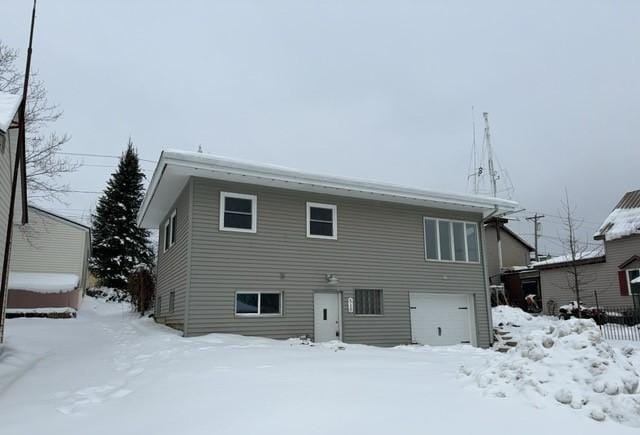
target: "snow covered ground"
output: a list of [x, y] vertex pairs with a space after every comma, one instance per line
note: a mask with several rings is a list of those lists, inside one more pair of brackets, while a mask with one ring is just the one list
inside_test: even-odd
[[[617, 423], [608, 418], [599, 423], [577, 409], [511, 389], [504, 399], [478, 385], [477, 378], [496, 362], [513, 360], [517, 352], [506, 354], [464, 346], [441, 348], [406, 346], [390, 349], [335, 343], [312, 345], [296, 340], [282, 341], [217, 334], [193, 338], [182, 338], [174, 331], [132, 315], [123, 304], [110, 304], [87, 297], [76, 319], [12, 319], [7, 322], [7, 344], [0, 354], [0, 435], [43, 433], [58, 434], [235, 434], [246, 433], [276, 434], [492, 434], [506, 432], [524, 435], [567, 431], [583, 434], [636, 434], [639, 428]], [[523, 328], [533, 332], [538, 328], [529, 325]], [[630, 360], [640, 363], [634, 354]]]

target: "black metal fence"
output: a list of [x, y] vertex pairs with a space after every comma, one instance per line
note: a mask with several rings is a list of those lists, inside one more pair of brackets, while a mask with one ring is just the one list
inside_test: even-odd
[[593, 318], [599, 326], [604, 337], [613, 340], [617, 340], [640, 341], [640, 310], [633, 307], [597, 307], [597, 315]]

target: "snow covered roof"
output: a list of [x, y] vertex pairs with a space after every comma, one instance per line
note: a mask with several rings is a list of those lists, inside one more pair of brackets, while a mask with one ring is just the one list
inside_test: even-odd
[[[591, 250], [586, 250], [576, 253], [576, 261], [579, 261], [583, 263], [590, 262], [599, 262], [605, 260], [605, 254], [602, 246]], [[562, 266], [572, 261], [572, 254], [567, 254], [565, 255], [558, 256], [545, 260], [536, 262], [532, 262], [531, 266], [535, 268], [549, 266]]]
[[383, 201], [475, 212], [488, 216], [493, 213], [499, 215], [516, 210], [517, 202], [490, 197], [454, 194], [418, 189], [342, 177], [314, 174], [278, 166], [241, 161], [208, 154], [175, 150], [164, 150], [161, 155], [138, 215], [138, 224], [146, 228], [157, 228], [170, 207], [191, 176], [223, 180], [295, 190], [330, 194], [349, 197], [365, 198]]
[[21, 102], [21, 96], [4, 92], [0, 92], [0, 133], [5, 133], [9, 128], [17, 112]]
[[76, 274], [62, 273], [44, 273], [18, 272], [10, 271], [8, 287], [11, 290], [21, 290], [30, 291], [38, 293], [58, 293], [67, 292], [76, 289], [79, 283], [79, 278]]
[[594, 239], [603, 239], [609, 241], [636, 234], [640, 234], [640, 190], [626, 192], [625, 194], [594, 235]]

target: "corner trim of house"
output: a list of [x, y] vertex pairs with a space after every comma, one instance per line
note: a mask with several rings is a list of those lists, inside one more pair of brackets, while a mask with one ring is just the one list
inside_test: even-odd
[[186, 263], [187, 270], [186, 273], [186, 282], [184, 308], [184, 317], [183, 336], [189, 336], [189, 324], [190, 302], [191, 276], [191, 256], [193, 237], [193, 211], [194, 185], [193, 178], [190, 178], [187, 187], [189, 189], [188, 214], [187, 212], [188, 220], [188, 226], [187, 243], [186, 256], [187, 254]]
[[[494, 340], [493, 333], [493, 327], [492, 312], [490, 288], [488, 278], [485, 243], [485, 229], [482, 221], [478, 224], [479, 230], [479, 243], [481, 251], [481, 256], [483, 276], [483, 281], [485, 289], [485, 301], [488, 318], [489, 346], [493, 345]], [[476, 335], [477, 345], [479, 345], [479, 331], [476, 331]]]

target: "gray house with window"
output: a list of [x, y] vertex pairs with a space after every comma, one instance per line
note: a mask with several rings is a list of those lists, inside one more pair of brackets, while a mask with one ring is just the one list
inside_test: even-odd
[[160, 228], [155, 319], [182, 331], [187, 336], [218, 332], [281, 338], [307, 336], [316, 341], [336, 340], [386, 346], [411, 343], [490, 345], [491, 326], [482, 221], [515, 210], [515, 202], [491, 198], [449, 194], [302, 172], [274, 166], [241, 162], [199, 153], [163, 151], [137, 218], [142, 228]]

